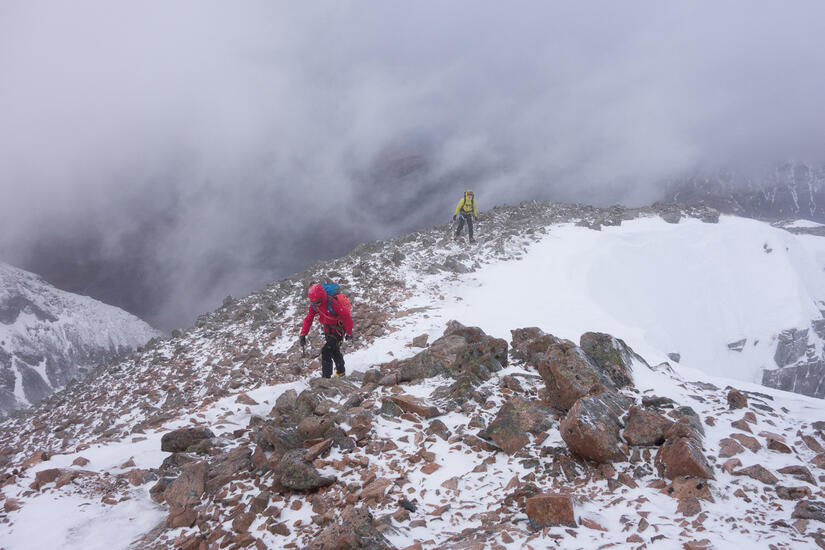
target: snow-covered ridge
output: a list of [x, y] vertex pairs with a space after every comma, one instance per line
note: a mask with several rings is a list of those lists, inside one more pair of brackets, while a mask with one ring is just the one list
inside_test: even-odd
[[[169, 340], [158, 341], [43, 402], [29, 414], [0, 423], [0, 465], [5, 464], [5, 499], [16, 499], [0, 532], [11, 550], [35, 543], [79, 549], [101, 539], [110, 547], [125, 547], [169, 512], [149, 499], [146, 469], [163, 476], [178, 459], [211, 463], [253, 452], [254, 430], [286, 391], [311, 388], [319, 370], [312, 362], [320, 340], [311, 334], [313, 349], [303, 358], [296, 341], [309, 281], [330, 280], [341, 283], [354, 305], [356, 340], [345, 352], [349, 374], [413, 356], [412, 338], [425, 334], [433, 342], [452, 318], [510, 341], [510, 330], [532, 326], [577, 342], [583, 331], [606, 331], [623, 340], [652, 365], [665, 361], [669, 352], [682, 353], [681, 365], [633, 368], [638, 398], [660, 396], [693, 406], [707, 433], [704, 445], [718, 478], [704, 526], [676, 513], [676, 501], [647, 485], [656, 477], [652, 471], [632, 472], [640, 465], [616, 464], [621, 477], [605, 469], [601, 479], [575, 476], [585, 470], [563, 447], [557, 418], [544, 434], [530, 437], [526, 456], [510, 457], [485, 447], [476, 430], [490, 423], [518, 385], [529, 400], [538, 400], [542, 387], [535, 369], [517, 361], [476, 388], [476, 407], [449, 411], [438, 419], [458, 438], [449, 441], [428, 437], [413, 417], [388, 419], [381, 412], [381, 401], [400, 392], [427, 401], [450, 380], [437, 377], [428, 382], [358, 389], [365, 416], [374, 416], [369, 437], [374, 442], [393, 441], [397, 448], [375, 454], [368, 446], [347, 450], [333, 446], [317, 467], [340, 478], [335, 494], [380, 492], [374, 513], [388, 520], [387, 536], [399, 549], [421, 541], [424, 548], [459, 547], [469, 536], [483, 536], [505, 548], [599, 546], [610, 543], [659, 545], [708, 536], [718, 545], [814, 547], [788, 526], [772, 527], [771, 522], [790, 521], [791, 508], [760, 500], [760, 485], [721, 468], [721, 444], [743, 412], [727, 408], [725, 384], [753, 392], [760, 387], [728, 378], [739, 367], [749, 380], [760, 367], [727, 346], [733, 332], [755, 338], [772, 330], [774, 308], [782, 306], [775, 329], [819, 313], [813, 304], [820, 290], [812, 269], [821, 271], [819, 242], [750, 220], [722, 217], [710, 209], [663, 206], [638, 210], [532, 203], [483, 212], [477, 246], [453, 242], [446, 225], [387, 241], [365, 244], [343, 258], [318, 265], [200, 317], [194, 327]], [[271, 547], [307, 544], [323, 529], [323, 501], [300, 494], [272, 498], [270, 509], [250, 515], [270, 479], [247, 472], [214, 498], [203, 495], [207, 532], [219, 534], [222, 542], [260, 540]], [[825, 419], [824, 402], [767, 389], [763, 397], [751, 394], [756, 419], [751, 428], [763, 441], [762, 451], [740, 455], [745, 468], [758, 462], [774, 470], [815, 459], [814, 443], [797, 443], [797, 429], [814, 438], [813, 421]], [[543, 489], [570, 488], [580, 497], [575, 516], [598, 526], [530, 533], [524, 515], [501, 499], [529, 482]], [[216, 433], [214, 454], [172, 458], [158, 449], [164, 432], [184, 426], [202, 426]], [[141, 540], [144, 547], [198, 545], [198, 527], [167, 527], [165, 522]], [[86, 470], [60, 488], [49, 483], [31, 492], [37, 473], [52, 468]], [[793, 455], [765, 455], [763, 430], [779, 433], [793, 448]], [[409, 521], [392, 518], [402, 491], [420, 505]], [[35, 529], [43, 511], [65, 518], [51, 536]], [[22, 467], [40, 449], [53, 456], [49, 461]], [[485, 531], [491, 525], [513, 526], [506, 537]], [[664, 339], [683, 317], [689, 331]], [[574, 478], [548, 479], [559, 468]], [[421, 472], [423, 463], [440, 465], [435, 473]], [[758, 526], [743, 523], [745, 516], [758, 516]], [[334, 398], [336, 409], [355, 396]], [[349, 433], [358, 427], [349, 421], [339, 426]], [[393, 480], [377, 492], [374, 481]], [[749, 358], [768, 357], [766, 346]], [[724, 314], [742, 306], [746, 315]], [[782, 476], [782, 484], [798, 483], [789, 476]], [[746, 498], [729, 496], [740, 487]], [[252, 520], [244, 532], [241, 516]], [[821, 497], [815, 482], [807, 488]]]
[[0, 414], [36, 403], [68, 383], [81, 377], [99, 363], [144, 344], [158, 333], [147, 324], [131, 314], [88, 297], [73, 294], [55, 288], [34, 274], [0, 262]]

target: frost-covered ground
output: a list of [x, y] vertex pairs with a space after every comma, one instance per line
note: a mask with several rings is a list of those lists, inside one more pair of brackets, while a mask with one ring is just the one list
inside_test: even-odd
[[[634, 379], [639, 395], [665, 396], [692, 407], [702, 419], [715, 419], [705, 426], [705, 453], [718, 462], [719, 441], [735, 431], [729, 423], [742, 418], [742, 411], [728, 410], [725, 386], [765, 394], [752, 431], [781, 434], [793, 448], [792, 455], [762, 450], [739, 455], [744, 467], [758, 463], [772, 471], [791, 464], [809, 463], [816, 453], [800, 442], [799, 432], [812, 433], [811, 423], [825, 419], [825, 402], [758, 386], [761, 369], [771, 366], [776, 332], [820, 317], [819, 301], [825, 299], [825, 238], [793, 234], [756, 221], [724, 216], [717, 225], [689, 219], [671, 225], [658, 218], [641, 218], [596, 231], [571, 224], [554, 225], [538, 242], [526, 241], [519, 259], [486, 261], [469, 273], [423, 272], [402, 261], [393, 276], [405, 278], [408, 297], [398, 305], [403, 313], [386, 322], [393, 330], [354, 351], [345, 351], [348, 371], [365, 371], [378, 364], [411, 356], [419, 350], [407, 346], [413, 338], [425, 332], [431, 341], [441, 335], [448, 320], [454, 319], [510, 341], [510, 330], [532, 326], [576, 342], [584, 331], [603, 331], [622, 339], [652, 365], [668, 360], [667, 353], [681, 353], [681, 364], [670, 362], [675, 374], [635, 364]], [[113, 504], [101, 503], [100, 494], [80, 485], [41, 492], [26, 490], [38, 471], [48, 468], [70, 468], [78, 456], [90, 461], [80, 468], [112, 479], [128, 467], [155, 468], [163, 461], [159, 438], [170, 429], [194, 424], [210, 426], [215, 432], [246, 427], [253, 415], [266, 416], [279, 395], [290, 388], [303, 389], [317, 372], [304, 372], [292, 382], [244, 387], [137, 435], [70, 449], [22, 472], [16, 482], [3, 488], [6, 500], [17, 499], [23, 504], [0, 525], [0, 546], [8, 550], [37, 547], [88, 548], [124, 548], [166, 517], [166, 507], [150, 501], [147, 484], [126, 490], [127, 499]], [[816, 548], [815, 544], [790, 527], [769, 527], [775, 521], [789, 522], [794, 503], [734, 498], [734, 489], [743, 488], [752, 496], [767, 492], [762, 483], [717, 469], [712, 492], [716, 502], [703, 504], [704, 521], [697, 526], [676, 513], [677, 501], [641, 483], [610, 490], [604, 480], [580, 487], [575, 517], [590, 519], [605, 530], [581, 527], [572, 531], [561, 527], [532, 534], [522, 513], [507, 518], [513, 528], [494, 542], [503, 548], [598, 548], [609, 542], [628, 547], [627, 537], [638, 533], [648, 548], [674, 548], [689, 540], [707, 538], [717, 548]], [[355, 451], [387, 477], [397, 475], [389, 463], [423, 450], [434, 453], [439, 469], [427, 475], [410, 466], [403, 493], [419, 502], [426, 526], [394, 525], [385, 535], [400, 549], [419, 541], [427, 548], [449, 548], [464, 529], [482, 527], [516, 478], [523, 480], [531, 471], [503, 453], [474, 452], [465, 445], [416, 439], [416, 426], [376, 415], [374, 437], [394, 440], [400, 448], [374, 456]], [[525, 384], [535, 391], [541, 384], [534, 371], [516, 363], [484, 384], [492, 393], [488, 406], [477, 413], [489, 423], [507, 396], [497, 390], [502, 375], [525, 374]], [[299, 529], [312, 527], [310, 505], [286, 506], [302, 499], [284, 501], [281, 521]], [[293, 325], [288, 324], [261, 352], [286, 353], [295, 338]], [[403, 387], [403, 392], [426, 400], [443, 380], [436, 379]], [[454, 410], [439, 417], [453, 433], [467, 428], [469, 417]], [[210, 340], [201, 334], [189, 341], [207, 370]], [[250, 529], [272, 548], [282, 547], [289, 539], [258, 530], [259, 522]], [[541, 448], [563, 445], [556, 425], [542, 442], [533, 442], [539, 460]], [[358, 472], [327, 469], [345, 483], [358, 483]], [[745, 337], [749, 341], [743, 352], [729, 351], [727, 344]], [[235, 402], [241, 390], [260, 404], [252, 406]], [[467, 252], [463, 245], [447, 244], [447, 254]], [[335, 449], [324, 459], [331, 463], [344, 457]], [[809, 485], [782, 476], [784, 485]], [[718, 389], [693, 385], [694, 380], [716, 385]], [[817, 485], [811, 486], [815, 498], [824, 496]], [[392, 391], [379, 387], [375, 399]]]

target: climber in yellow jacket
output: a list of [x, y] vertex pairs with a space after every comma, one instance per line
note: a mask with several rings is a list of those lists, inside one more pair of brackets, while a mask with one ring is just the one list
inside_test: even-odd
[[454, 240], [458, 240], [461, 232], [465, 223], [467, 223], [470, 243], [475, 242], [473, 235], [473, 220], [477, 220], [477, 204], [475, 200], [473, 191], [468, 189], [460, 200], [456, 208], [453, 216], [453, 220], [460, 219], [454, 235]]

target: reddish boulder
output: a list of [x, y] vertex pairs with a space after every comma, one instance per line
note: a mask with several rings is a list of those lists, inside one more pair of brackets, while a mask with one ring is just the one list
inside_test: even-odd
[[744, 447], [741, 446], [736, 440], [728, 438], [720, 440], [720, 445], [719, 458], [728, 458], [744, 452]]
[[539, 530], [549, 526], [566, 526], [575, 527], [576, 525], [573, 508], [573, 504], [570, 495], [564, 494], [540, 494], [526, 499], [525, 511], [528, 517], [531, 527], [535, 530]]
[[727, 395], [727, 399], [729, 406], [730, 410], [742, 408], [746, 408], [748, 403], [747, 398], [743, 393], [738, 390], [731, 388]]
[[180, 475], [164, 492], [164, 497], [170, 508], [168, 522], [170, 526], [191, 526], [198, 515], [191, 509], [200, 502], [206, 486], [207, 465], [201, 461], [184, 465]]
[[37, 451], [32, 455], [22, 464], [22, 468], [25, 469], [29, 467], [40, 463], [49, 460], [50, 456], [48, 452], [41, 450]]
[[645, 361], [639, 356], [623, 341], [608, 334], [596, 332], [586, 332], [580, 336], [580, 347], [609, 379], [613, 383], [609, 386], [617, 389], [633, 385], [632, 376], [632, 366], [634, 361], [647, 366]]
[[748, 467], [733, 471], [732, 475], [738, 476], [743, 475], [753, 478], [766, 484], [775, 485], [779, 481], [777, 477], [763, 466], [757, 464]]
[[303, 550], [316, 550], [368, 548], [372, 550], [390, 550], [395, 548], [377, 528], [372, 515], [366, 507], [345, 509], [341, 515], [341, 524], [333, 523], [329, 525], [316, 535], [308, 545]]
[[797, 504], [791, 517], [794, 519], [804, 519], [808, 520], [813, 519], [821, 522], [825, 522], [825, 502], [803, 500]]
[[738, 433], [734, 433], [729, 436], [737, 441], [742, 445], [747, 448], [751, 451], [755, 453], [761, 449], [761, 445], [757, 439], [751, 436], [746, 435]]
[[585, 354], [583, 350], [571, 342], [563, 341], [550, 347], [545, 355], [544, 359], [537, 365], [539, 373], [545, 382], [549, 404], [555, 408], [564, 411], [569, 410], [578, 399], [588, 394], [593, 387], [600, 384], [606, 387], [612, 386], [612, 382], [602, 373], [591, 359]]
[[515, 396], [509, 399], [501, 408], [486, 430], [487, 434], [496, 445], [509, 455], [513, 455], [524, 447], [529, 441], [528, 432], [535, 433], [548, 429], [552, 424], [551, 412], [542, 406], [532, 403], [521, 397]]
[[777, 485], [776, 490], [778, 496], [785, 500], [798, 500], [812, 496], [810, 488], [806, 486], [794, 487], [788, 487]]
[[809, 469], [805, 466], [793, 465], [794, 466], [789, 466], [778, 469], [778, 473], [791, 476], [798, 480], [806, 482], [816, 486], [816, 483]]
[[211, 439], [215, 437], [212, 431], [207, 428], [198, 427], [192, 428], [182, 428], [164, 434], [161, 440], [161, 450], [168, 452], [184, 452], [190, 447], [202, 442], [204, 440]]
[[649, 446], [660, 445], [664, 442], [666, 433], [672, 422], [662, 415], [642, 408], [635, 405], [631, 407], [625, 420], [625, 428], [622, 434], [623, 439], [632, 445]]
[[414, 413], [424, 418], [433, 418], [442, 414], [437, 407], [420, 402], [418, 399], [408, 395], [399, 395], [386, 398], [390, 400], [404, 411]]
[[542, 330], [536, 327], [530, 327], [521, 329], [511, 330], [512, 339], [511, 344], [511, 354], [514, 359], [535, 366], [541, 361], [551, 345], [561, 342], [561, 340], [552, 335], [544, 333]]
[[619, 395], [605, 392], [599, 395], [589, 395], [580, 399], [576, 402], [562, 421], [559, 428], [562, 438], [572, 452], [584, 458], [602, 463], [625, 460], [627, 458], [622, 451], [620, 438], [621, 420], [627, 400]]
[[655, 456], [655, 463], [661, 474], [668, 479], [673, 479], [679, 476], [691, 476], [706, 479], [714, 479], [713, 471], [701, 449], [699, 443], [694, 439], [682, 437], [665, 441]]
[[64, 470], [57, 468], [52, 468], [39, 471], [35, 474], [35, 481], [29, 487], [35, 490], [39, 490], [46, 484], [54, 482]]

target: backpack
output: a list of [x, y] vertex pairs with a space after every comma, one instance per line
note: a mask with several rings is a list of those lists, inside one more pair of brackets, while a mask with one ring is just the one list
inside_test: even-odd
[[333, 300], [349, 312], [352, 307], [348, 298], [342, 293], [338, 284], [332, 283], [324, 283], [322, 286], [328, 298], [327, 305], [330, 315], [336, 315], [332, 307], [331, 302]]

